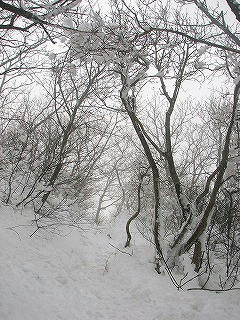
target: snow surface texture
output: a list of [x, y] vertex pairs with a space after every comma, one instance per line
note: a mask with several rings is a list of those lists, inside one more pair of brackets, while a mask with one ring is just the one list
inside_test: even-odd
[[135, 234], [133, 246], [128, 252], [133, 251], [133, 256], [124, 254], [112, 247], [109, 243], [122, 250], [125, 238], [123, 221], [119, 221], [113, 225], [103, 228], [84, 232], [77, 229], [63, 228], [61, 236], [41, 230], [30, 239], [29, 235], [35, 230], [27, 213], [20, 214], [1, 204], [0, 209], [0, 241], [1, 245], [0, 256], [0, 320], [131, 320], [184, 320], [188, 319], [229, 320], [238, 319], [240, 312], [239, 291], [233, 291], [225, 293], [194, 291], [177, 291], [170, 282], [167, 276], [156, 274], [152, 260], [153, 251], [149, 244]]

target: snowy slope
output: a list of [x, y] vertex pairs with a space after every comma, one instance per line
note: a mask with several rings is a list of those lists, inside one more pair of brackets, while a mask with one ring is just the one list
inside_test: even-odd
[[[1, 205], [0, 210], [0, 320], [149, 320], [182, 320], [188, 319], [229, 320], [238, 319], [240, 312], [240, 291], [217, 294], [213, 292], [187, 291], [177, 291], [171, 284], [166, 276], [156, 274], [152, 261], [152, 248], [146, 243], [137, 241], [133, 248], [133, 256], [124, 254], [113, 248], [109, 243], [123, 250], [124, 230], [121, 221], [110, 229], [91, 230], [84, 232], [76, 229], [64, 228], [61, 236], [40, 230], [33, 238], [28, 237], [34, 230], [27, 213], [21, 215], [10, 208]], [[110, 232], [111, 238], [106, 235]]]

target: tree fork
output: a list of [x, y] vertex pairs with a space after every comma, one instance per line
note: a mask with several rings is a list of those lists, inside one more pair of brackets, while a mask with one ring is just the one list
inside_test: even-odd
[[[149, 146], [145, 137], [138, 122], [137, 118], [134, 111], [136, 109], [135, 100], [130, 98], [134, 104], [133, 109], [131, 107], [129, 102], [123, 93], [124, 89], [124, 85], [120, 93], [121, 99], [135, 130], [143, 148], [149, 164], [152, 171], [153, 177], [153, 187], [155, 200], [154, 221], [154, 231], [153, 229], [154, 237], [154, 241], [156, 248], [156, 250], [160, 258], [164, 256], [162, 252], [161, 247], [159, 240], [159, 217], [160, 201], [160, 197], [159, 182], [160, 178], [158, 169]], [[158, 270], [160, 266], [156, 265], [156, 270]]]

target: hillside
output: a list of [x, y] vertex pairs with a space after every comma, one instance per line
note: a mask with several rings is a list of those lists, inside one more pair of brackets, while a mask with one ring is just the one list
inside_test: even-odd
[[0, 258], [0, 320], [7, 320], [118, 320], [199, 320], [206, 319], [210, 320], [237, 319], [240, 311], [239, 301], [240, 290], [222, 293], [195, 291], [177, 291], [166, 275], [158, 275], [154, 270], [154, 266], [152, 262], [153, 248], [135, 233], [135, 245], [127, 252], [133, 255], [122, 253], [125, 236], [123, 231], [124, 223], [121, 219], [114, 224], [96, 229], [89, 228], [84, 231], [67, 227], [61, 227], [57, 233], [52, 230], [39, 230], [34, 236], [28, 237], [35, 229], [31, 224], [29, 212], [15, 212], [9, 207], [1, 205], [0, 224], [0, 241], [1, 245]]

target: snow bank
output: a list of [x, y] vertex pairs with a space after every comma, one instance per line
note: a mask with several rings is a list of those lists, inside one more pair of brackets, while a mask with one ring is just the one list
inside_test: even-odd
[[[0, 205], [0, 241], [1, 245], [0, 262], [0, 320], [123, 320], [170, 320], [203, 319], [214, 320], [237, 319], [240, 313], [239, 300], [240, 292], [236, 291], [221, 294], [186, 291], [178, 292], [171, 284], [166, 276], [156, 274], [152, 260], [153, 248], [135, 235], [135, 244], [127, 251], [123, 246], [125, 238], [123, 220], [105, 228], [85, 231], [63, 227], [59, 236], [46, 230], [40, 230], [30, 239], [29, 235], [35, 230], [26, 211], [21, 215], [10, 208]], [[133, 249], [133, 255], [122, 253], [112, 246], [131, 254]]]

